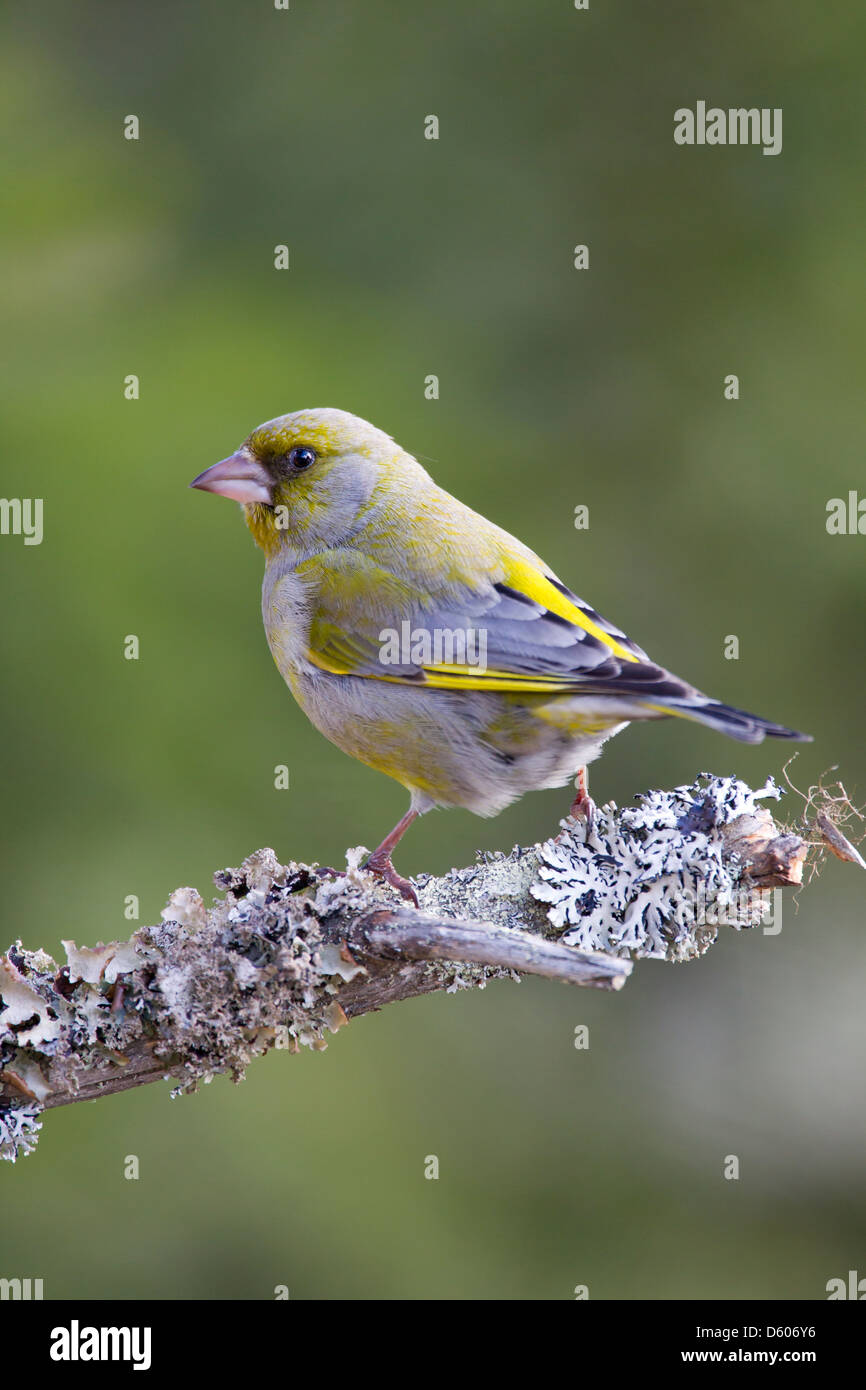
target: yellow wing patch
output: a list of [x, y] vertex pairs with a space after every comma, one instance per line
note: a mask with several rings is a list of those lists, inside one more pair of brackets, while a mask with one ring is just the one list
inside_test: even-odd
[[591, 619], [536, 568], [524, 561], [516, 561], [510, 566], [506, 582], [551, 612], [582, 628], [610, 648], [611, 652], [619, 658], [630, 661], [638, 661], [637, 657]]
[[[577, 689], [582, 681], [577, 673], [532, 671], [516, 672], [502, 660], [502, 654], [489, 666], [471, 662], [435, 661], [414, 658], [412, 670], [389, 671], [376, 644], [375, 627], [364, 636], [347, 629], [347, 623], [334, 611], [317, 614], [312, 621], [307, 656], [313, 665], [331, 674], [360, 676], [403, 685], [412, 684], [441, 689], [523, 693], [550, 693]], [[640, 659], [531, 562], [509, 557], [504, 567], [503, 584], [518, 599], [522, 595], [539, 609], [540, 620], [546, 612], [582, 630], [622, 661], [635, 662]], [[382, 584], [386, 574], [380, 571], [373, 592], [382, 599], [384, 589], [392, 612], [411, 605], [412, 594], [388, 574], [389, 585]], [[415, 623], [422, 632], [435, 626], [436, 618], [415, 608]], [[479, 629], [484, 630], [485, 614], [480, 612], [476, 621]], [[344, 602], [341, 606], [349, 617], [353, 605]], [[495, 604], [491, 605], [489, 621], [495, 623]]]

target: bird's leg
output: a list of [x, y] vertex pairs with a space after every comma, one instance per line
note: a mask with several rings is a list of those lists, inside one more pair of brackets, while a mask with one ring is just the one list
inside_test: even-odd
[[405, 832], [419, 813], [410, 808], [384, 840], [369, 856], [362, 866], [370, 872], [385, 879], [388, 883], [397, 888], [403, 898], [413, 903], [416, 909], [419, 905], [417, 896], [410, 882], [396, 872], [391, 861], [391, 854]]
[[595, 811], [595, 806], [588, 792], [588, 776], [587, 767], [583, 766], [578, 770], [577, 779], [577, 791], [569, 812], [570, 818], [585, 819], [588, 833], [592, 830]]

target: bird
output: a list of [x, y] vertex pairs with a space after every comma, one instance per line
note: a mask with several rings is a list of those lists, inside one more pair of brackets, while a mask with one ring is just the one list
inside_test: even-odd
[[411, 794], [407, 812], [364, 863], [417, 907], [417, 893], [391, 862], [394, 849], [414, 819], [434, 807], [460, 807], [492, 817], [528, 791], [576, 784], [570, 816], [592, 818], [586, 770], [606, 741], [634, 721], [676, 717], [695, 721], [749, 744], [771, 737], [810, 742], [810, 736], [713, 699], [651, 660], [646, 652], [563, 583], [549, 566], [522, 542], [438, 486], [423, 466], [387, 434], [358, 416], [336, 408], [301, 409], [260, 424], [235, 452], [201, 472], [189, 486], [237, 501], [265, 561], [261, 608], [266, 636], [276, 666], [302, 710], [321, 733], [344, 752], [399, 781]]

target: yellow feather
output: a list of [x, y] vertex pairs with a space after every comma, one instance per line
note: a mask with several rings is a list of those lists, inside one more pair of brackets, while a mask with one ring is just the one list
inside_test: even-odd
[[550, 611], [580, 627], [605, 644], [617, 656], [628, 661], [638, 661], [637, 657], [587, 616], [539, 571], [526, 561], [516, 560], [509, 565], [506, 581], [510, 587], [518, 590]]

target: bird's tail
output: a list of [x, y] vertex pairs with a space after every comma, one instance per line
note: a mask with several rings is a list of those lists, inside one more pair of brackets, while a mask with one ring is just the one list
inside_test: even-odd
[[766, 736], [788, 739], [801, 742], [812, 742], [812, 736], [789, 728], [750, 713], [708, 698], [697, 698], [669, 699], [664, 704], [652, 705], [661, 712], [677, 717], [692, 719], [744, 743], [760, 743]]

